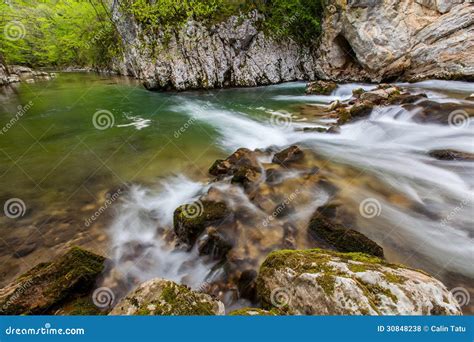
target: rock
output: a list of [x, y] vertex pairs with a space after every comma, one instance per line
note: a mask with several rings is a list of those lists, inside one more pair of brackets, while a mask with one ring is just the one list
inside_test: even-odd
[[474, 160], [474, 154], [466, 152], [458, 151], [450, 149], [446, 149], [444, 150], [434, 150], [429, 152], [429, 155], [434, 158], [441, 160], [443, 160], [472, 161]]
[[261, 266], [257, 282], [257, 289], [264, 308], [269, 309], [276, 307], [283, 312], [296, 315], [436, 315], [462, 315], [461, 310], [456, 300], [441, 282], [423, 272], [415, 270], [399, 265], [390, 264], [380, 259], [359, 253], [339, 253], [316, 249], [309, 250], [288, 250], [276, 251], [269, 254]]
[[320, 81], [315, 81], [308, 84], [306, 90], [306, 94], [323, 95], [329, 95], [337, 88], [337, 84], [334, 82], [330, 81], [326, 81], [318, 80]]
[[275, 310], [273, 311], [269, 311], [257, 308], [248, 307], [240, 309], [236, 310], [235, 310], [229, 313], [230, 316], [276, 316], [278, 315]]
[[120, 35], [126, 42], [123, 58], [117, 60], [116, 70], [123, 74], [141, 78], [148, 89], [157, 90], [174, 89], [178, 90], [193, 89], [203, 89], [237, 86], [254, 86], [306, 79], [314, 79], [316, 67], [311, 49], [298, 44], [290, 38], [275, 38], [259, 27], [263, 17], [255, 11], [249, 13], [231, 17], [223, 22], [211, 26], [190, 19], [183, 27], [176, 30], [168, 39], [163, 36], [163, 32], [150, 33], [129, 14], [120, 10], [120, 6], [114, 6], [112, 17]]
[[303, 159], [304, 157], [304, 152], [297, 146], [291, 146], [275, 154], [272, 160], [272, 163], [279, 164], [284, 166], [288, 166], [288, 165], [299, 161]]
[[467, 100], [474, 101], [474, 93], [471, 94], [465, 98]]
[[354, 89], [352, 92], [353, 97], [359, 98], [365, 91], [363, 88], [356, 88], [358, 89]]
[[349, 110], [350, 117], [353, 118], [363, 117], [368, 115], [372, 112], [374, 105], [373, 103], [366, 101], [362, 102], [359, 102], [352, 106]]
[[179, 241], [192, 247], [197, 239], [205, 229], [207, 227], [220, 224], [230, 213], [225, 204], [221, 202], [217, 202], [204, 200], [202, 201], [198, 201], [192, 204], [183, 205], [177, 208], [174, 213], [174, 231]]
[[105, 258], [82, 249], [78, 247], [74, 247], [64, 255], [56, 259], [49, 263], [43, 263], [39, 264], [2, 289], [0, 291], [0, 311], [4, 314], [13, 315], [36, 314], [49, 314], [59, 305], [78, 295], [83, 295], [88, 293], [93, 287], [96, 281], [97, 276], [101, 273], [104, 267]]
[[257, 299], [256, 285], [257, 273], [255, 270], [244, 270], [241, 274], [237, 282], [237, 286], [239, 293], [239, 297], [247, 299], [253, 302], [255, 302]]
[[21, 81], [20, 77], [16, 74], [10, 74], [7, 79], [7, 84], [12, 83], [17, 83]]
[[467, 1], [459, 0], [400, 0], [395, 7], [392, 1], [363, 1], [365, 6], [341, 6], [338, 0], [331, 0], [331, 4], [339, 10], [327, 13], [323, 21], [321, 43], [318, 50], [317, 67], [317, 77], [338, 81], [366, 81], [379, 82], [385, 80], [406, 80], [411, 81], [432, 78], [473, 80], [474, 75], [474, 6]]
[[204, 236], [198, 242], [198, 250], [200, 255], [208, 255], [217, 260], [221, 260], [225, 258], [226, 254], [232, 249], [232, 244], [226, 240], [224, 236], [218, 232], [216, 228], [212, 227], [207, 228]]
[[130, 293], [115, 306], [109, 315], [183, 315], [187, 316], [204, 315], [224, 315], [225, 311], [224, 305], [222, 302], [215, 300], [210, 296], [206, 294], [193, 291], [184, 285], [180, 285], [168, 280], [156, 278], [143, 283]]
[[9, 70], [11, 73], [19, 75], [23, 73], [33, 73], [33, 70], [30, 68], [25, 66], [15, 65], [10, 65], [9, 68]]
[[260, 165], [257, 160], [256, 153], [246, 148], [240, 148], [224, 160], [218, 160], [213, 164], [209, 170], [209, 174], [216, 176], [227, 176], [232, 175], [242, 167], [248, 168], [252, 169], [256, 171], [260, 171]]
[[231, 180], [231, 183], [236, 184], [241, 184], [243, 185], [245, 189], [250, 189], [254, 184], [258, 182], [261, 176], [260, 170], [261, 169], [250, 166], [241, 166], [235, 171], [233, 176]]
[[378, 244], [371, 240], [361, 233], [352, 229], [347, 228], [343, 225], [337, 222], [335, 212], [337, 208], [336, 206], [329, 205], [318, 208], [311, 218], [308, 229], [310, 235], [315, 239], [324, 241], [341, 252], [360, 252], [373, 255], [382, 258], [384, 257], [383, 250]]

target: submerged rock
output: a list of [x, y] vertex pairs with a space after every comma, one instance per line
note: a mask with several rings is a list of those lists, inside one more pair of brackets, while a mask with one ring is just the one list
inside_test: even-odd
[[225, 204], [226, 203], [204, 200], [189, 204], [183, 205], [177, 208], [174, 213], [174, 231], [179, 241], [186, 244], [190, 247], [192, 247], [196, 241], [197, 238], [202, 234], [206, 227], [213, 225], [220, 224], [230, 213]]
[[434, 150], [429, 152], [430, 156], [440, 160], [467, 161], [473, 161], [474, 159], [474, 154], [466, 152], [458, 151], [450, 149], [446, 149], [442, 150]]
[[156, 278], [143, 283], [130, 293], [116, 305], [109, 315], [194, 315], [224, 315], [225, 311], [224, 305], [222, 302], [215, 300], [210, 296], [206, 294], [193, 291], [186, 286], [177, 284], [172, 281]]
[[318, 80], [320, 81], [318, 81], [310, 82], [307, 86], [306, 90], [306, 94], [323, 95], [329, 95], [337, 88], [337, 84], [335, 82]]
[[359, 253], [339, 253], [315, 249], [309, 250], [283, 250], [270, 253], [261, 266], [258, 279], [258, 294], [265, 308], [270, 309], [275, 307], [288, 314], [305, 315], [461, 315], [461, 310], [456, 300], [441, 282], [425, 273], [399, 265], [390, 264], [380, 259]]
[[204, 235], [198, 242], [198, 250], [201, 255], [209, 255], [212, 259], [220, 260], [224, 258], [228, 252], [232, 249], [232, 245], [226, 238], [213, 227], [208, 227]]
[[318, 240], [322, 240], [335, 248], [341, 252], [360, 252], [373, 255], [382, 258], [384, 257], [383, 251], [382, 247], [361, 233], [352, 229], [347, 228], [335, 220], [334, 213], [338, 208], [334, 206], [325, 206], [318, 208], [311, 218], [308, 229], [310, 236]]
[[101, 273], [104, 267], [105, 258], [85, 250], [78, 247], [74, 247], [64, 255], [48, 263], [43, 263], [39, 264], [15, 280], [4, 288], [0, 290], [0, 312], [3, 314], [15, 315], [32, 314], [49, 314], [61, 304], [78, 296], [87, 294], [93, 287], [96, 281], [97, 276]]

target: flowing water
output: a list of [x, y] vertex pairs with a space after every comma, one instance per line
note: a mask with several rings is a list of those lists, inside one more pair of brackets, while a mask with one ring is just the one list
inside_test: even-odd
[[[458, 126], [417, 119], [418, 110], [396, 106], [376, 108], [369, 117], [342, 126], [340, 134], [301, 132], [302, 127], [325, 127], [331, 120], [314, 120], [302, 114], [301, 107], [309, 105], [327, 105], [335, 100], [348, 100], [355, 88], [372, 89], [371, 85], [343, 84], [329, 96], [304, 96], [305, 84], [298, 82], [258, 88], [176, 93], [151, 93], [132, 80], [83, 74], [60, 74], [54, 81], [22, 85], [1, 92], [0, 125], [5, 127], [23, 106], [24, 113], [0, 138], [1, 201], [19, 198], [26, 204], [24, 215], [16, 219], [2, 216], [0, 231], [2, 274], [8, 279], [73, 242], [84, 245], [109, 256], [112, 271], [104, 277], [108, 284], [120, 278], [127, 286], [158, 276], [186, 283], [195, 288], [224, 277], [224, 266], [199, 256], [195, 247], [192, 251], [174, 250], [171, 235], [174, 209], [185, 203], [190, 203], [209, 191], [207, 170], [214, 160], [225, 157], [238, 148], [278, 150], [295, 143], [315, 155], [311, 162], [322, 171], [326, 180], [341, 190], [339, 196], [345, 207], [355, 215], [357, 223], [354, 227], [381, 245], [388, 260], [423, 269], [445, 282], [449, 288], [462, 287], [472, 291], [474, 244], [473, 179], [474, 161], [436, 161], [427, 152], [439, 149], [451, 149], [474, 153], [474, 124], [466, 116]], [[300, 248], [312, 247], [303, 231], [313, 211], [328, 200], [331, 192], [299, 181], [306, 170], [288, 170], [285, 176], [290, 182], [300, 182], [294, 212], [278, 224], [294, 224], [298, 229], [293, 246]], [[464, 98], [474, 92], [473, 83], [444, 81], [427, 81], [415, 84], [401, 84], [415, 92], [424, 92], [434, 102], [473, 106]], [[224, 183], [213, 186], [223, 194], [229, 207], [246, 216], [244, 226], [258, 225], [269, 214], [251, 202], [243, 191]], [[264, 231], [265, 238], [250, 238], [238, 243], [250, 250], [247, 240], [254, 240], [255, 260], [259, 261], [274, 247], [278, 229]], [[97, 219], [84, 224], [103, 202], [104, 197], [125, 186], [127, 190], [113, 206]], [[106, 111], [111, 128], [97, 130], [94, 112]], [[269, 162], [271, 155], [262, 155], [262, 163]]]

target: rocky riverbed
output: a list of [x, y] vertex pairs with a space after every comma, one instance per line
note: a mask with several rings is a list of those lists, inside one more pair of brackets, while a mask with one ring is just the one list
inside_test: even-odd
[[[395, 207], [420, 217], [441, 219], [432, 207], [424, 206], [408, 192], [388, 187], [381, 179], [362, 174], [355, 167], [338, 165], [306, 143], [256, 149], [240, 148], [209, 166], [208, 175], [199, 187], [181, 179], [181, 183], [191, 195], [180, 194], [182, 203], [169, 208], [170, 219], [162, 215], [163, 207], [141, 212], [136, 218], [127, 211], [138, 191], [132, 186], [123, 189], [125, 202], [120, 205], [112, 226], [123, 230], [140, 229], [141, 219], [153, 227], [152, 234], [127, 240], [121, 235], [111, 235], [111, 255], [100, 256], [75, 247], [56, 259], [38, 265], [0, 290], [0, 308], [4, 314], [93, 314], [198, 315], [230, 314], [245, 315], [344, 314], [390, 314], [457, 315], [462, 313], [459, 301], [446, 285], [424, 271], [385, 260], [393, 258], [393, 245], [380, 238], [382, 233], [365, 229], [364, 220], [378, 216], [381, 202], [389, 212]], [[455, 124], [452, 114], [462, 112], [465, 121], [474, 115], [474, 107], [471, 96], [454, 101], [434, 101], [427, 93], [401, 85], [383, 84], [376, 86], [355, 88], [347, 99], [339, 99], [327, 105], [298, 105], [302, 120], [293, 134], [335, 137], [344, 134], [345, 127], [377, 114], [389, 116], [391, 108], [397, 107], [399, 117], [410, 111], [410, 121], [448, 126]], [[472, 153], [452, 148], [427, 150], [424, 157], [445, 162], [470, 163], [474, 158]], [[377, 190], [381, 198], [370, 203], [350, 204], [354, 197], [347, 185], [355, 182]], [[326, 82], [308, 84], [307, 96], [331, 96], [339, 86]], [[463, 263], [451, 277], [460, 281]], [[141, 278], [145, 274], [156, 274], [145, 280]], [[168, 274], [171, 279], [161, 279]]]

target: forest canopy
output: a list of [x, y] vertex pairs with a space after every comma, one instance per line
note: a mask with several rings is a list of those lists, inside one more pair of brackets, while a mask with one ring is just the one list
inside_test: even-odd
[[224, 20], [231, 15], [244, 14], [256, 9], [265, 16], [265, 20], [261, 22], [262, 28], [275, 35], [288, 36], [305, 43], [316, 39], [320, 33], [320, 20], [323, 10], [322, 0], [164, 0], [4, 0], [0, 5], [0, 53], [7, 63], [26, 65], [34, 67], [41, 66], [61, 67], [66, 66], [83, 66], [106, 67], [110, 65], [111, 59], [119, 53], [121, 40], [112, 22], [110, 11], [112, 3], [120, 6], [121, 10], [132, 16], [145, 27], [153, 31], [159, 30], [170, 32], [181, 27], [191, 18], [211, 24]]

